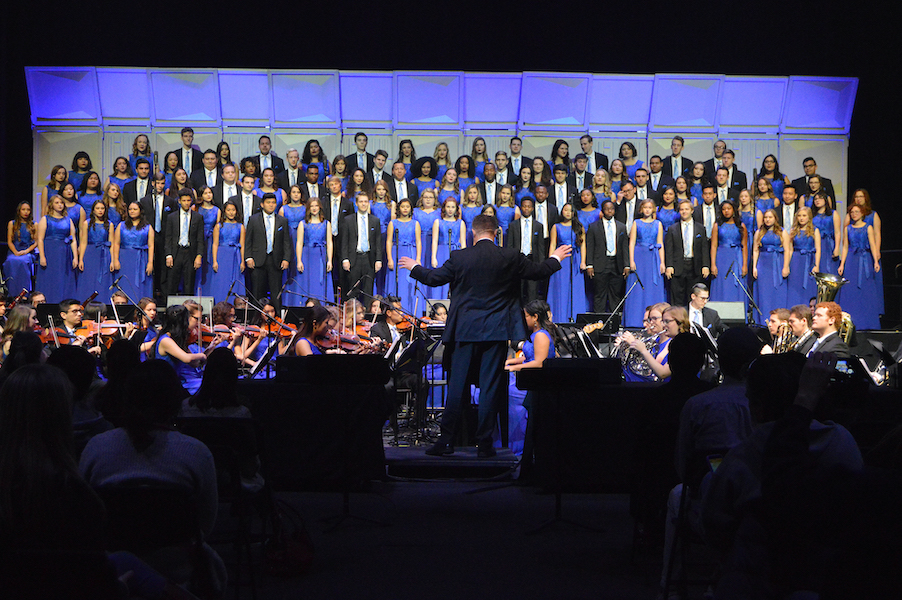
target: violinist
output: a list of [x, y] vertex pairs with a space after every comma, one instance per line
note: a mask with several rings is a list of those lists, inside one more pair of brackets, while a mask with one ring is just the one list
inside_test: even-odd
[[128, 298], [124, 292], [120, 291], [115, 291], [111, 296], [111, 304], [124, 305], [129, 303]]
[[[82, 325], [84, 313], [84, 307], [76, 300], [71, 298], [62, 301], [59, 306], [62, 325], [57, 328], [57, 337], [68, 340], [68, 345], [84, 346], [87, 338], [86, 331], [79, 331]], [[89, 348], [89, 352], [95, 356], [100, 354], [100, 349], [93, 346]]]
[[[142, 309], [147, 316], [146, 317], [139, 312], [137, 316], [139, 325], [138, 332], [144, 331], [143, 340], [139, 347], [143, 361], [144, 359], [154, 346], [154, 344], [157, 334], [157, 328], [154, 322], [157, 315], [157, 306], [155, 301], [149, 297], [145, 297], [138, 301], [138, 307]], [[116, 304], [115, 293], [113, 299]], [[142, 340], [139, 336], [138, 340]]]
[[329, 310], [321, 305], [313, 306], [309, 316], [302, 324], [299, 333], [299, 338], [294, 347], [295, 354], [298, 356], [307, 356], [324, 354], [320, 344], [330, 331], [335, 328], [336, 323]]
[[[273, 339], [269, 335], [264, 321], [270, 321], [261, 317], [259, 321], [261, 325], [252, 335], [245, 336], [239, 358], [245, 365], [254, 366], [266, 353]], [[279, 336], [277, 331], [277, 335], [275, 339], [278, 346], [275, 353], [272, 357], [273, 361], [287, 351], [291, 337]], [[263, 299], [263, 313], [272, 319], [276, 319], [276, 308], [271, 300]], [[258, 373], [258, 377], [265, 377], [265, 372], [262, 368]]]
[[430, 319], [435, 322], [446, 323], [448, 315], [447, 308], [444, 304], [440, 303], [433, 303], [430, 313]]
[[[412, 327], [402, 311], [402, 303], [400, 298], [396, 296], [386, 296], [383, 308], [386, 318], [384, 322], [375, 323], [370, 331], [374, 338], [379, 338], [391, 344], [400, 340], [392, 349], [387, 358], [393, 367], [406, 344], [412, 340]], [[402, 372], [395, 372], [385, 387], [389, 398], [393, 398], [395, 389], [410, 389], [417, 390], [416, 397], [416, 405], [417, 414], [422, 415], [425, 410], [425, 402], [428, 390], [428, 383], [425, 377], [420, 377], [419, 372], [423, 370], [421, 364], [419, 370], [406, 370]]]
[[196, 345], [189, 343], [189, 336], [192, 330], [196, 330], [198, 325], [198, 316], [190, 312], [188, 308], [183, 305], [177, 305], [168, 307], [163, 318], [163, 326], [151, 349], [151, 358], [158, 358], [170, 363], [176, 371], [183, 386], [190, 394], [196, 393], [200, 386], [202, 379], [202, 367], [206, 361], [206, 355], [200, 352]]
[[[375, 323], [370, 330], [370, 335], [374, 338], [378, 338], [390, 344], [392, 344], [401, 337], [407, 336], [403, 341], [409, 340], [410, 331], [409, 322], [405, 319], [404, 314], [401, 310], [402, 304], [400, 297], [390, 295], [385, 298], [384, 303], [382, 307], [385, 314], [385, 321]], [[393, 351], [393, 355], [388, 357], [392, 362], [397, 352], [397, 348]]]
[[221, 333], [227, 337], [217, 344], [217, 347], [224, 347], [235, 353], [236, 343], [239, 339], [241, 335], [235, 331], [233, 325], [236, 314], [235, 307], [230, 303], [225, 300], [214, 305], [212, 309], [212, 313], [213, 333]]
[[18, 332], [23, 331], [34, 331], [40, 327], [37, 318], [35, 309], [29, 305], [25, 304], [21, 304], [14, 307], [10, 312], [7, 319], [6, 326], [0, 339], [0, 364], [5, 360], [9, 352], [13, 336]]

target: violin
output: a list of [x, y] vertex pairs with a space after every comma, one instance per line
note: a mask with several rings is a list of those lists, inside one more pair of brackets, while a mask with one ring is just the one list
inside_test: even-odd
[[422, 330], [424, 330], [428, 327], [428, 323], [422, 320], [415, 322], [413, 317], [411, 317], [404, 315], [401, 322], [396, 325], [398, 332], [405, 333], [411, 330], [412, 328], [417, 327]]
[[204, 344], [211, 344], [217, 335], [218, 335], [227, 341], [232, 341], [238, 334], [226, 325], [222, 324], [212, 326], [206, 325], [202, 325], [200, 331], [200, 338]]

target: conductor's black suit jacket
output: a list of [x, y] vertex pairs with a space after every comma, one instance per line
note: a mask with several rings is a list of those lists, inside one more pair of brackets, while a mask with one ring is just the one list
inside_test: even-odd
[[541, 280], [549, 277], [562, 267], [557, 259], [549, 258], [539, 263], [532, 262], [516, 249], [498, 247], [490, 240], [484, 239], [469, 247], [451, 252], [449, 259], [438, 269], [428, 269], [421, 266], [414, 267], [410, 273], [413, 278], [429, 286], [450, 284], [451, 304], [443, 338], [446, 344], [457, 342], [488, 342], [525, 339], [526, 333], [520, 301], [522, 279]]

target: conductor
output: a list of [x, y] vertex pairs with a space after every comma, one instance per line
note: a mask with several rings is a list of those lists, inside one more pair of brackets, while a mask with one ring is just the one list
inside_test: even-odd
[[549, 258], [539, 263], [533, 262], [516, 249], [496, 247], [494, 238], [498, 225], [494, 216], [478, 215], [472, 223], [474, 245], [453, 252], [445, 263], [437, 269], [423, 268], [414, 258], [400, 258], [399, 267], [411, 270], [413, 278], [429, 286], [450, 285], [451, 304], [443, 338], [446, 349], [452, 352], [447, 401], [441, 424], [441, 438], [425, 453], [436, 457], [454, 453], [453, 442], [461, 415], [464, 395], [468, 390], [467, 377], [472, 365], [479, 365], [480, 402], [476, 436], [479, 458], [495, 456], [492, 439], [498, 408], [498, 402], [506, 376], [504, 369], [508, 341], [523, 339], [525, 335], [524, 319], [520, 304], [521, 280], [545, 280], [561, 267], [560, 262], [571, 254], [571, 246], [559, 246]]

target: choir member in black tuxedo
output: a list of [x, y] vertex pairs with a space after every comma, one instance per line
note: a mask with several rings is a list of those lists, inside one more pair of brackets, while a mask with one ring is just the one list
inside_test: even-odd
[[355, 148], [354, 152], [347, 154], [345, 158], [348, 167], [348, 171], [351, 172], [356, 168], [362, 169], [365, 173], [369, 173], [374, 169], [375, 163], [375, 156], [367, 151], [368, 137], [364, 132], [357, 132], [354, 138]]
[[221, 167], [221, 178], [220, 182], [213, 190], [213, 204], [222, 211], [226, 202], [231, 198], [237, 195], [241, 189], [237, 174], [237, 169], [234, 164], [229, 163]]
[[[522, 198], [520, 207], [521, 218], [511, 223], [504, 241], [507, 247], [518, 251], [533, 262], [540, 263], [545, 259], [545, 242], [543, 234], [543, 226], [534, 218], [534, 199], [527, 196]], [[522, 281], [521, 301], [525, 304], [540, 297], [540, 282], [535, 280], [526, 280]]]
[[740, 191], [744, 189], [748, 189], [748, 181], [746, 173], [740, 171], [734, 163], [735, 159], [735, 154], [733, 150], [727, 149], [724, 153], [722, 158], [724, 167], [728, 169], [730, 186]]
[[723, 166], [723, 155], [727, 148], [726, 141], [718, 139], [713, 146], [713, 158], [704, 161], [705, 175], [708, 181], [713, 181], [716, 173], [717, 169]]
[[642, 217], [640, 208], [641, 204], [636, 198], [635, 187], [631, 181], [627, 180], [621, 186], [620, 190], [617, 195], [617, 200], [615, 212], [615, 218], [626, 226], [627, 232], [631, 231], [633, 221]]
[[300, 154], [298, 150], [294, 148], [290, 148], [286, 153], [287, 165], [282, 172], [277, 172], [277, 180], [279, 184], [279, 188], [283, 190], [290, 190], [291, 186], [296, 185], [301, 185], [305, 178], [304, 173], [300, 165]]
[[251, 158], [254, 162], [257, 173], [261, 173], [265, 168], [272, 168], [277, 175], [285, 170], [283, 159], [271, 153], [272, 145], [270, 137], [266, 135], [262, 135], [258, 140], [258, 145], [259, 153]]
[[[792, 186], [796, 189], [798, 197], [808, 193], [809, 188], [808, 183], [809, 178], [817, 174], [817, 163], [813, 157], [806, 157], [803, 161], [804, 176], [792, 181]], [[833, 201], [834, 205], [836, 204], [836, 198], [832, 182], [829, 178], [818, 175], [821, 183], [821, 189], [825, 190], [828, 195]]]
[[579, 139], [582, 152], [587, 158], [587, 165], [586, 170], [590, 173], [594, 173], [599, 169], [609, 170], [609, 160], [607, 156], [599, 152], [595, 152], [593, 147], [594, 141], [591, 135], [586, 134]]
[[[341, 252], [341, 239], [344, 233], [344, 219], [354, 213], [354, 204], [343, 196], [341, 189], [341, 180], [333, 176], [328, 179], [328, 193], [322, 200], [323, 217], [330, 225], [334, 248]], [[340, 285], [344, 291], [350, 288], [346, 270], [333, 268], [332, 272], [332, 286], [333, 296]]]
[[[553, 182], [552, 187], [549, 191], [559, 212], [565, 203], [573, 202], [574, 197], [578, 195], [580, 191], [568, 179], [567, 168], [564, 164], [559, 164], [554, 166], [553, 175]], [[536, 185], [540, 182], [536, 180]]]
[[671, 156], [667, 158], [664, 162], [663, 172], [671, 176], [674, 180], [680, 176], [686, 176], [687, 178], [691, 175], [694, 162], [682, 156], [682, 152], [684, 144], [684, 139], [680, 136], [674, 136], [671, 143]]
[[[532, 158], [527, 157], [522, 155], [522, 139], [516, 136], [510, 139], [509, 146], [510, 153], [509, 164], [512, 174], [519, 174], [521, 169], [525, 166], [532, 166]], [[514, 183], [510, 179], [508, 183]]]
[[392, 176], [388, 181], [392, 201], [397, 203], [400, 199], [409, 198], [415, 206], [419, 195], [417, 186], [413, 183], [406, 180], [406, 168], [405, 163], [398, 161], [392, 165]]
[[548, 257], [550, 242], [550, 233], [556, 223], [560, 222], [560, 213], [554, 203], [548, 201], [549, 195], [548, 188], [543, 184], [538, 184], [535, 188], [535, 199], [534, 214], [538, 223], [542, 224], [543, 228], [543, 236], [545, 244], [544, 249], [544, 255]]
[[587, 156], [583, 153], [578, 153], [573, 160], [573, 172], [569, 175], [568, 180], [569, 185], [574, 189], [576, 194], [587, 188], [591, 188], [594, 171], [588, 173], [587, 168], [588, 161]]
[[649, 181], [649, 171], [643, 167], [636, 169], [634, 177], [635, 187], [635, 195], [637, 202], [641, 205], [642, 200], [649, 199], [654, 200], [657, 205], [661, 205], [659, 195], [652, 187]]
[[183, 168], [189, 176], [195, 170], [202, 168], [203, 158], [203, 153], [199, 150], [193, 147], [194, 131], [191, 127], [186, 127], [181, 130], [182, 147], [177, 151], [178, 159], [178, 167]]
[[625, 224], [615, 218], [615, 205], [613, 201], [606, 200], [601, 204], [602, 218], [592, 223], [586, 231], [586, 272], [594, 286], [594, 312], [609, 312], [614, 310], [620, 302], [624, 293], [625, 279], [629, 272], [629, 237]]
[[136, 163], [135, 171], [136, 175], [136, 179], [130, 181], [123, 186], [122, 193], [126, 206], [134, 202], [139, 202], [146, 196], [151, 193], [151, 178], [150, 180], [151, 164], [146, 158], [139, 158]]
[[719, 206], [714, 186], [707, 183], [703, 185], [702, 194], [702, 202], [693, 209], [693, 217], [695, 221], [703, 224], [706, 236], [710, 239], [714, 226], [720, 213]]
[[710, 245], [706, 236], [704, 226], [693, 219], [693, 207], [690, 200], [682, 200], [679, 204], [680, 220], [669, 227], [665, 234], [665, 252], [666, 276], [671, 282], [671, 305], [688, 306], [689, 298], [689, 291], [694, 284], [702, 281], [710, 275]]
[[288, 267], [293, 248], [287, 218], [276, 214], [277, 202], [275, 194], [267, 193], [262, 198], [262, 211], [252, 215], [248, 222], [245, 237], [245, 261], [247, 269], [252, 270], [253, 295], [259, 299], [265, 298], [267, 286], [277, 315], [281, 309], [282, 274]]
[[352, 215], [345, 217], [343, 221], [344, 230], [341, 236], [341, 248], [342, 270], [348, 274], [348, 278], [357, 289], [349, 289], [346, 293], [347, 298], [356, 297], [358, 289], [371, 297], [376, 275], [382, 268], [384, 251], [380, 219], [369, 213], [370, 201], [366, 193], [360, 192], [356, 199], [357, 211]]
[[153, 287], [154, 293], [162, 295], [165, 289], [165, 279], [168, 269], [164, 268], [166, 248], [165, 244], [166, 236], [166, 228], [169, 216], [179, 210], [179, 204], [176, 199], [164, 194], [166, 183], [164, 173], [156, 173], [153, 177], [150, 193], [141, 199], [140, 203], [146, 220], [154, 230], [154, 239], [158, 242], [154, 243], [154, 260]]
[[649, 160], [649, 177], [648, 182], [652, 190], [656, 193], [660, 203], [661, 196], [664, 190], [673, 187], [675, 182], [674, 178], [664, 171], [664, 164], [662, 158], [657, 155], [653, 155]]
[[[384, 180], [390, 184], [391, 174], [384, 170], [388, 159], [388, 155], [386, 151], [380, 149], [376, 151], [373, 161], [373, 166], [366, 171], [366, 178], [370, 188], [374, 190], [377, 181]], [[348, 169], [352, 171], [353, 169]]]
[[191, 209], [194, 202], [194, 195], [190, 189], [184, 189], [179, 192], [178, 200], [179, 210], [168, 215], [165, 227], [165, 262], [168, 270], [166, 276], [166, 295], [174, 295], [179, 293], [179, 283], [183, 284], [182, 289], [184, 295], [194, 295], [195, 271], [200, 268], [206, 251], [202, 216]]
[[732, 201], [735, 205], [739, 206], [739, 195], [741, 188], [734, 186], [730, 186], [730, 171], [725, 167], [719, 167], [716, 171], [714, 177], [715, 193], [718, 205], [726, 201]]
[[256, 180], [253, 175], [247, 174], [241, 178], [241, 187], [237, 195], [227, 199], [238, 207], [238, 211], [237, 220], [246, 227], [251, 216], [261, 211], [260, 199], [254, 192], [255, 190]]
[[785, 186], [783, 190], [782, 198], [780, 203], [775, 210], [777, 214], [777, 220], [781, 227], [788, 232], [793, 226], [795, 215], [800, 206], [796, 190], [793, 186]]
[[300, 184], [304, 201], [305, 203], [312, 197], [324, 198], [326, 195], [326, 185], [318, 183], [320, 166], [315, 164], [311, 164], [306, 167], [305, 174], [305, 181]]
[[559, 262], [571, 254], [571, 246], [564, 245], [557, 248], [551, 258], [539, 263], [529, 260], [516, 249], [496, 247], [494, 237], [498, 226], [496, 218], [480, 214], [472, 223], [474, 245], [451, 253], [449, 260], [436, 270], [420, 267], [414, 258], [402, 257], [399, 262], [401, 268], [410, 269], [413, 278], [429, 286], [451, 285], [451, 304], [443, 338], [451, 363], [446, 407], [443, 414], [441, 439], [426, 452], [431, 455], [445, 455], [454, 453], [453, 445], [464, 401], [469, 403], [469, 373], [472, 365], [479, 365], [479, 421], [476, 434], [479, 457], [490, 457], [495, 454], [492, 439], [500, 397], [508, 378], [503, 368], [507, 353], [508, 341], [524, 339], [526, 334], [520, 301], [521, 281], [525, 279], [546, 279], [561, 267]]
[[[518, 172], [514, 172], [510, 163], [507, 152], [503, 151], [499, 151], [495, 154], [494, 163], [496, 173], [495, 177], [499, 187], [508, 184], [513, 184], [516, 180], [518, 176]], [[490, 202], [487, 198], [486, 203]]]
[[217, 154], [214, 149], [208, 149], [203, 153], [202, 162], [202, 167], [194, 170], [190, 175], [189, 180], [189, 184], [196, 192], [200, 192], [201, 188], [208, 187], [215, 189], [221, 181], [221, 175], [219, 172], [219, 162]]
[[497, 179], [497, 171], [494, 163], [487, 163], [484, 167], [483, 178], [478, 185], [479, 191], [484, 204], [494, 204], [501, 187]]

